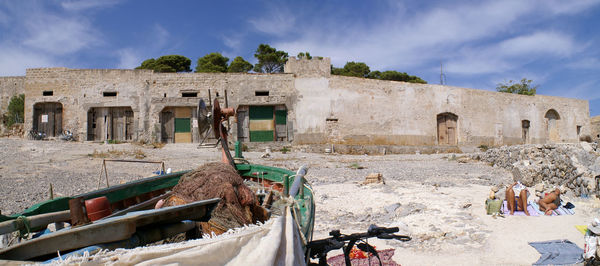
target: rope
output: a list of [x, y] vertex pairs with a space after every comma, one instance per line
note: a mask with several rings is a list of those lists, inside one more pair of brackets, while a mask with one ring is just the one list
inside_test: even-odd
[[30, 221], [24, 216], [20, 216], [15, 219], [15, 224], [17, 228], [19, 231], [19, 237], [22, 238], [27, 238], [28, 234], [31, 232], [30, 227]]

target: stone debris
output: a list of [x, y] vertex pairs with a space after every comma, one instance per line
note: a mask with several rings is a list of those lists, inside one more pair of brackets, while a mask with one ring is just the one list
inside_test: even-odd
[[515, 181], [519, 181], [527, 187], [536, 187], [536, 191], [545, 191], [554, 187], [565, 186], [568, 194], [570, 191], [574, 196], [588, 195], [596, 190], [594, 176], [600, 175], [600, 160], [596, 143], [581, 143], [579, 144], [547, 144], [506, 146], [490, 149], [485, 152], [472, 155], [471, 158], [487, 162], [496, 167], [500, 167], [511, 171]]
[[380, 183], [385, 184], [385, 182], [381, 173], [370, 173], [365, 179], [363, 183], [364, 185], [369, 184], [376, 184]]

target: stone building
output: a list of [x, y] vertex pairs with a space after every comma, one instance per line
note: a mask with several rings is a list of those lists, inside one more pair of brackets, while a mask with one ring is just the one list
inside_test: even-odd
[[237, 118], [231, 120], [233, 139], [245, 142], [260, 142], [271, 141], [318, 147], [333, 144], [339, 149], [350, 151], [357, 149], [376, 150], [386, 146], [390, 152], [401, 151], [399, 147], [455, 147], [459, 145], [500, 145], [525, 143], [576, 142], [582, 136], [591, 134], [588, 101], [582, 100], [538, 95], [528, 96], [446, 86], [387, 81], [330, 75], [330, 59], [298, 59], [291, 57], [286, 64], [284, 74], [216, 73], [156, 73], [150, 70], [127, 70], [48, 68], [28, 69], [24, 77], [0, 78], [1, 106], [5, 111], [4, 97], [19, 91], [25, 92], [25, 130], [43, 131], [54, 137], [64, 130], [71, 130], [79, 140], [101, 141], [106, 140], [164, 142], [199, 142], [204, 137], [198, 134], [197, 109], [200, 97], [207, 103], [216, 98], [224, 105], [238, 109]]
[[591, 117], [591, 131], [592, 139], [596, 141], [600, 141], [600, 115], [598, 116]]

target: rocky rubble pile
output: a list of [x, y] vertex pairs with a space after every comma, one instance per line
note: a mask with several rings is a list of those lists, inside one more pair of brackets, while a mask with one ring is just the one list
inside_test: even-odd
[[525, 185], [530, 187], [543, 184], [545, 190], [555, 186], [564, 186], [568, 193], [572, 192], [575, 196], [588, 195], [596, 189], [594, 177], [600, 174], [600, 150], [595, 143], [587, 143], [584, 142], [576, 144], [537, 144], [506, 146], [490, 149], [485, 152], [472, 155], [473, 159], [484, 161], [489, 163], [495, 167], [501, 167], [512, 171], [515, 181], [520, 181]]

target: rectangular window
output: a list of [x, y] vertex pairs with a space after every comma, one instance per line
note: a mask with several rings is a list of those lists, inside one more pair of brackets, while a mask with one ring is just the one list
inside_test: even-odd
[[53, 91], [43, 91], [43, 96], [53, 96]]
[[338, 122], [338, 119], [336, 118], [326, 118], [326, 121], [331, 122]]
[[106, 97], [115, 97], [117, 96], [117, 92], [103, 92], [103, 96]]
[[182, 92], [182, 97], [197, 97], [197, 94], [199, 93], [195, 92]]
[[269, 96], [269, 91], [255, 91], [255, 96]]

